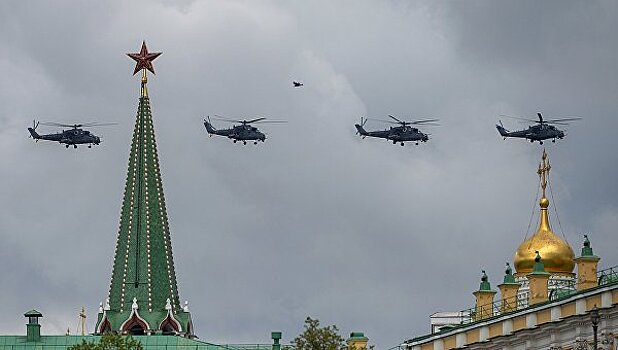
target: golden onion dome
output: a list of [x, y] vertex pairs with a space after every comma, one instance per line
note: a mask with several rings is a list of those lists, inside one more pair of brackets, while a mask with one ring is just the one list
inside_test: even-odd
[[538, 230], [532, 236], [520, 244], [515, 253], [514, 260], [515, 268], [518, 275], [526, 274], [532, 272], [535, 260], [537, 250], [542, 257], [544, 266], [546, 271], [553, 274], [571, 275], [575, 265], [575, 256], [573, 251], [569, 244], [554, 233], [551, 229], [548, 212], [549, 202], [545, 195], [548, 174], [551, 168], [548, 161], [546, 151], [543, 152], [542, 162], [539, 166], [538, 173], [540, 177], [543, 193], [539, 203], [541, 210]]
[[557, 274], [571, 274], [575, 266], [575, 256], [573, 251], [569, 244], [554, 233], [551, 229], [548, 212], [549, 200], [543, 196], [540, 201], [541, 209], [539, 227], [535, 234], [520, 244], [515, 253], [514, 260], [517, 275], [531, 273], [535, 262], [536, 250], [542, 257], [546, 272]]

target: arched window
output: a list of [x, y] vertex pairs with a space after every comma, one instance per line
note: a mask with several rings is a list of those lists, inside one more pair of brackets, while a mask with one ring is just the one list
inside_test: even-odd
[[111, 332], [111, 325], [108, 319], [106, 318], [105, 318], [102, 323], [100, 327], [100, 333], [103, 334]]
[[174, 320], [168, 315], [166, 319], [162, 322], [160, 327], [163, 335], [174, 335], [178, 334], [180, 330], [179, 329], [177, 322]]
[[146, 331], [148, 328], [147, 324], [134, 313], [130, 319], [126, 322], [125, 323], [122, 329], [123, 332], [126, 332], [132, 335], [145, 335]]
[[128, 331], [130, 335], [144, 335], [145, 333], [145, 331], [143, 327], [139, 324], [135, 324], [131, 326]]

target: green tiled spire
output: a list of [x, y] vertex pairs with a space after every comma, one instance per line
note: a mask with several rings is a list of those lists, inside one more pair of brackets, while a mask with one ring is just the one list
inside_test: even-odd
[[[143, 69], [142, 87], [129, 157], [128, 169], [121, 211], [121, 215], [108, 301], [100, 307], [96, 333], [108, 331], [139, 332], [141, 327], [146, 334], [165, 332], [188, 335], [192, 335], [191, 319], [187, 307], [181, 307], [177, 286], [167, 214], [158, 157], [152, 116], [146, 84], [146, 70]], [[134, 331], [129, 329], [136, 326]]]

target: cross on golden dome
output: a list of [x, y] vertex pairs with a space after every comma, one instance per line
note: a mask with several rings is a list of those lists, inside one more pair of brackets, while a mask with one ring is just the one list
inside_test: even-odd
[[546, 192], [547, 180], [549, 176], [549, 173], [551, 169], [551, 166], [549, 162], [547, 154], [545, 150], [543, 150], [542, 159], [543, 160], [539, 163], [539, 167], [537, 171], [537, 172], [540, 178], [541, 185], [543, 192], [543, 196], [541, 197], [545, 198], [546, 196]]
[[515, 268], [518, 276], [523, 276], [533, 271], [537, 250], [542, 257], [545, 270], [549, 273], [571, 276], [574, 268], [574, 254], [572, 249], [566, 241], [559, 237], [552, 231], [549, 218], [548, 208], [550, 203], [546, 196], [546, 189], [551, 168], [546, 151], [543, 150], [542, 158], [537, 171], [543, 192], [539, 204], [540, 208], [539, 225], [537, 231], [530, 237], [522, 242], [516, 251], [514, 258]]

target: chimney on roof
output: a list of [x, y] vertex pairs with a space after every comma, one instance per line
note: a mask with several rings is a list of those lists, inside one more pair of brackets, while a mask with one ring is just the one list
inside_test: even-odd
[[273, 341], [272, 350], [280, 350], [281, 348], [280, 341], [282, 337], [282, 332], [280, 331], [274, 331], [272, 332], [271, 333], [271, 337]]
[[43, 317], [41, 313], [33, 309], [23, 315], [28, 318], [27, 329], [27, 333], [26, 337], [27, 342], [36, 342], [40, 341], [40, 325], [38, 319], [39, 317]]

